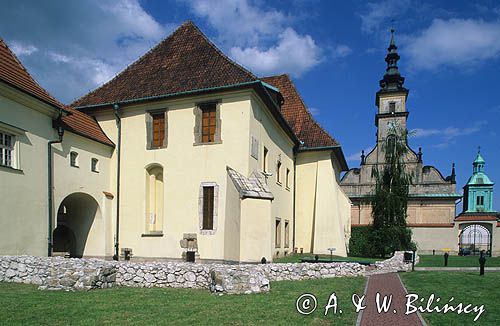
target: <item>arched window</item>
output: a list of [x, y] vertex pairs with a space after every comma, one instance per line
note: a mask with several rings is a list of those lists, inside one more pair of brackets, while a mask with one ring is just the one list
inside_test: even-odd
[[151, 234], [162, 234], [163, 232], [164, 197], [163, 172], [163, 168], [158, 165], [154, 165], [147, 168], [146, 179], [146, 233]]

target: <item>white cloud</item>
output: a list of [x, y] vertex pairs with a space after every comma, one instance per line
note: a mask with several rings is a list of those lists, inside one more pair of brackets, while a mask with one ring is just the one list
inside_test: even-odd
[[464, 68], [469, 68], [474, 66], [482, 61], [500, 56], [500, 21], [486, 22], [482, 20], [462, 19], [453, 19], [447, 20], [435, 19], [429, 27], [418, 34], [407, 39], [404, 51], [409, 57], [410, 62], [413, 68], [427, 70], [450, 66]]
[[171, 31], [173, 26], [160, 24], [142, 8], [138, 0], [41, 1], [33, 0], [28, 2], [12, 2], [8, 9], [0, 11], [0, 26], [3, 37], [37, 81], [57, 98], [67, 103], [105, 82], [143, 54]]
[[348, 46], [344, 44], [340, 44], [340, 45], [335, 46], [333, 50], [333, 57], [336, 58], [340, 58], [345, 57], [352, 53], [352, 49]]
[[416, 138], [431, 137], [437, 137], [440, 142], [439, 144], [435, 145], [435, 147], [446, 147], [449, 142], [453, 142], [457, 137], [466, 136], [479, 132], [487, 123], [486, 121], [477, 121], [470, 127], [460, 128], [451, 126], [446, 128], [440, 129], [430, 129], [416, 128], [411, 131], [412, 135]]
[[256, 46], [263, 38], [272, 37], [283, 30], [286, 22], [291, 18], [284, 13], [275, 9], [267, 8], [262, 8], [256, 5], [252, 5], [248, 0], [220, 0], [216, 1], [206, 0], [186, 0], [195, 14], [200, 17], [205, 17], [208, 21], [218, 32], [221, 41], [227, 41], [232, 44], [238, 46]]
[[27, 45], [20, 42], [12, 42], [10, 45], [10, 49], [18, 56], [23, 56], [28, 55], [28, 56], [38, 51], [37, 47], [33, 45]]
[[360, 15], [362, 23], [361, 27], [362, 31], [370, 33], [377, 32], [384, 23], [388, 27], [391, 19], [405, 12], [410, 6], [410, 0], [386, 0], [381, 2], [371, 3], [367, 4], [368, 9], [366, 13]]
[[257, 74], [264, 74], [289, 73], [295, 77], [299, 77], [305, 72], [317, 65], [321, 60], [321, 50], [309, 35], [302, 36], [298, 34], [291, 28], [287, 28], [280, 35], [278, 43], [276, 45], [266, 49], [260, 49], [256, 47], [243, 48], [237, 47], [231, 48], [230, 53], [233, 58]]
[[[218, 38], [229, 51], [231, 57], [257, 74], [266, 74], [288, 73], [297, 78], [320, 63], [322, 52], [321, 48], [310, 35], [299, 33], [289, 25], [294, 22], [294, 17], [273, 8], [266, 7], [264, 2], [252, 2], [248, 0], [229, 0], [215, 1], [203, 0], [199, 1], [185, 0], [197, 16], [205, 18], [218, 32]], [[340, 53], [346, 55], [347, 47], [339, 49]]]

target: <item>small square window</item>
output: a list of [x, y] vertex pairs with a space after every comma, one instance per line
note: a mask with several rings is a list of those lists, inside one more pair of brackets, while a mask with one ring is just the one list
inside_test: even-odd
[[396, 103], [394, 102], [390, 102], [389, 105], [389, 112], [391, 113], [395, 113], [396, 109]]
[[14, 167], [14, 157], [15, 159], [14, 151], [15, 137], [12, 135], [7, 134], [2, 132], [0, 132], [0, 165], [1, 165], [9, 167]]
[[97, 172], [95, 173], [99, 172], [98, 169], [98, 159], [96, 158], [92, 158], [91, 161], [91, 171], [93, 172]]
[[78, 153], [73, 151], [71, 152], [70, 153], [70, 165], [73, 167], [78, 167]]

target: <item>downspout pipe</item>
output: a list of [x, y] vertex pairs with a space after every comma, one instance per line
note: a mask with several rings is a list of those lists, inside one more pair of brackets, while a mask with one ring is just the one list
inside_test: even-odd
[[115, 245], [114, 243], [115, 252], [113, 258], [113, 260], [119, 261], [119, 242], [120, 220], [120, 183], [121, 161], [121, 118], [119, 112], [120, 106], [116, 102], [113, 106], [114, 113], [117, 126], [117, 131], [118, 135], [117, 136], [118, 139], [117, 144], [117, 172], [116, 176], [117, 180], [116, 199], [116, 221], [115, 240]]
[[[294, 146], [293, 152], [294, 154], [294, 161], [293, 182], [293, 208], [292, 217], [293, 223], [292, 236], [292, 248], [294, 253], [295, 253], [296, 243], [296, 194], [297, 189], [296, 188], [297, 184], [296, 179], [297, 159], [298, 151], [299, 146]], [[301, 142], [301, 146], [303, 144], [302, 140]]]
[[62, 143], [63, 140], [64, 130], [61, 123], [62, 110], [59, 114], [57, 120], [53, 121], [53, 126], [57, 127], [58, 139], [56, 140], [52, 140], [48, 142], [48, 205], [48, 240], [47, 253], [48, 257], [52, 256], [53, 244], [53, 211], [54, 213], [53, 206], [53, 157], [52, 146], [53, 144]]

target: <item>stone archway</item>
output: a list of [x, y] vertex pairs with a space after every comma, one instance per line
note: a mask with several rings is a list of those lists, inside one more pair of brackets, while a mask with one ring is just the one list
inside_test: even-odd
[[104, 235], [102, 227], [100, 210], [97, 201], [90, 195], [83, 193], [73, 193], [64, 198], [59, 207], [57, 213], [57, 220], [56, 227], [53, 232], [53, 251], [55, 255], [64, 253], [72, 257], [82, 258], [85, 255], [97, 256], [101, 253], [104, 254]]

